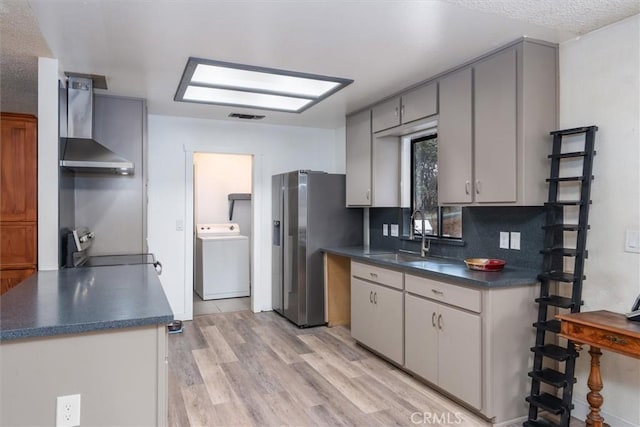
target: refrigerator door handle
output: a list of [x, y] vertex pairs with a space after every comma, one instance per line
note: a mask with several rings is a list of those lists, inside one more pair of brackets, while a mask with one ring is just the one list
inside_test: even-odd
[[273, 222], [273, 236], [272, 240], [274, 246], [281, 246], [281, 236], [280, 225], [280, 221], [276, 220], [274, 221]]

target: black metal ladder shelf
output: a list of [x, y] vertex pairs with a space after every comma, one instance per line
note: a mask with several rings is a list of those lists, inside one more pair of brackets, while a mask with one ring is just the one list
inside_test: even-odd
[[[541, 252], [543, 256], [543, 273], [537, 278], [541, 281], [540, 296], [535, 300], [538, 305], [538, 320], [533, 325], [536, 329], [535, 346], [530, 349], [534, 354], [533, 370], [528, 374], [531, 379], [531, 391], [526, 400], [529, 404], [528, 420], [524, 423], [524, 427], [553, 426], [568, 427], [571, 416], [575, 365], [575, 360], [578, 354], [571, 340], [563, 346], [556, 343], [555, 334], [560, 333], [560, 322], [553, 317], [559, 309], [578, 313], [582, 304], [582, 287], [584, 276], [584, 262], [587, 255], [586, 247], [591, 188], [595, 139], [596, 126], [590, 126], [551, 132], [553, 139], [552, 154], [548, 156], [551, 160], [548, 201], [546, 205], [545, 247]], [[575, 162], [582, 159], [582, 174], [578, 176], [560, 177], [561, 163], [566, 160]], [[580, 151], [564, 152], [563, 147], [564, 137], [584, 135], [584, 146]], [[580, 195], [579, 200], [560, 200], [560, 184], [579, 186]], [[570, 224], [564, 222], [564, 207], [574, 207], [578, 209], [578, 222]], [[575, 248], [565, 248], [565, 232], [576, 233]], [[564, 257], [572, 257], [574, 261], [572, 271], [565, 271]], [[558, 416], [553, 421], [539, 416], [542, 411]], [[561, 362], [565, 366], [562, 372]]]

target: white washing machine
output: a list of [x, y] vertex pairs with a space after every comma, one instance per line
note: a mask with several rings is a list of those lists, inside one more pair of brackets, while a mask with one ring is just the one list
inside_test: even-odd
[[224, 224], [198, 224], [196, 241], [195, 292], [204, 300], [250, 296], [249, 252], [249, 238], [240, 234], [239, 225], [234, 223]]

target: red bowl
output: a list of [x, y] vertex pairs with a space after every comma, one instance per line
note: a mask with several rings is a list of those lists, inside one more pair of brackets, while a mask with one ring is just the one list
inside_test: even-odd
[[501, 271], [507, 263], [503, 260], [498, 259], [476, 258], [471, 258], [464, 261], [468, 268], [473, 270], [484, 271]]

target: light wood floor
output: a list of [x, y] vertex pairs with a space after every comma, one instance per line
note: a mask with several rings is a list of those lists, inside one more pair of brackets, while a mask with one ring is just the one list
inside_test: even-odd
[[[169, 335], [169, 426], [277, 426], [339, 426], [346, 425], [369, 426], [455, 425], [470, 426], [485, 426], [489, 424], [356, 344], [345, 327], [299, 329], [273, 312], [255, 314], [249, 311], [196, 316], [193, 322], [185, 322], [183, 334]], [[430, 422], [420, 423], [427, 416]], [[433, 422], [435, 418], [446, 423]]]

